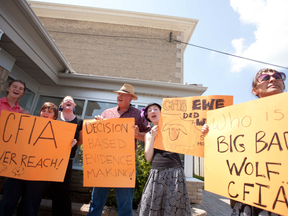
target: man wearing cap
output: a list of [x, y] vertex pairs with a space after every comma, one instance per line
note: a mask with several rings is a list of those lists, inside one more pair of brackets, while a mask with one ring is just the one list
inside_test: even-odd
[[[144, 141], [145, 133], [149, 131], [150, 129], [149, 123], [145, 121], [145, 116], [141, 117], [141, 111], [134, 107], [130, 104], [132, 100], [137, 100], [138, 98], [134, 93], [134, 89], [132, 85], [124, 84], [118, 91], [114, 91], [118, 94], [117, 99], [117, 106], [106, 110], [100, 116], [96, 116], [95, 119], [98, 120], [109, 118], [131, 118], [131, 117], [135, 119], [135, 150], [137, 147], [136, 140]], [[118, 210], [118, 216], [133, 216], [132, 204], [134, 192], [134, 188], [115, 188]], [[106, 203], [107, 198], [110, 188], [94, 187], [91, 196], [91, 200], [89, 212], [86, 216], [101, 216], [104, 207]]]

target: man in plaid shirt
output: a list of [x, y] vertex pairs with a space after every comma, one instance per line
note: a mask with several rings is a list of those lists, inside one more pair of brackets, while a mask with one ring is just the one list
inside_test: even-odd
[[[135, 120], [135, 151], [137, 147], [136, 140], [144, 141], [145, 134], [150, 130], [150, 127], [144, 116], [141, 117], [141, 111], [134, 107], [130, 104], [132, 100], [137, 100], [138, 98], [134, 93], [134, 87], [128, 84], [124, 84], [121, 89], [115, 92], [118, 94], [117, 99], [117, 107], [111, 108], [104, 111], [101, 115], [94, 118], [98, 120], [110, 118], [129, 118], [133, 117]], [[133, 216], [132, 204], [134, 192], [134, 188], [115, 188], [116, 195], [118, 208], [118, 216]], [[86, 216], [101, 216], [104, 207], [106, 203], [107, 198], [110, 188], [94, 187], [91, 196], [91, 200], [89, 212]]]

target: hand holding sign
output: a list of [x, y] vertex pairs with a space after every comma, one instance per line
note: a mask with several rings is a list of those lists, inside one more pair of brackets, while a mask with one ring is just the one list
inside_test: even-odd
[[210, 127], [209, 133], [205, 139], [205, 189], [240, 202], [283, 215], [288, 215], [287, 187], [288, 183], [287, 169], [288, 165], [287, 159], [288, 145], [288, 131], [287, 122], [288, 110], [286, 100], [288, 92], [280, 94], [221, 109], [208, 112], [208, 123]]
[[7, 177], [17, 178], [25, 180], [46, 181], [63, 181], [69, 159], [71, 148], [71, 141], [74, 136], [76, 126], [68, 123], [22, 114], [4, 111], [2, 110], [0, 120], [3, 124], [0, 125], [0, 175]]
[[134, 123], [134, 118], [118, 118], [116, 119], [107, 119], [99, 121], [91, 120], [84, 120], [83, 131], [83, 155], [84, 187], [135, 187], [135, 152], [134, 135], [135, 131], [133, 127]]
[[161, 128], [155, 140], [154, 148], [155, 148], [173, 152], [201, 157], [204, 157], [204, 137], [201, 131], [203, 124], [205, 124], [207, 119], [206, 116], [207, 111], [220, 108], [226, 106], [232, 105], [233, 101], [233, 96], [201, 96], [197, 97], [177, 98], [167, 98], [163, 99], [161, 117], [159, 123], [159, 128]]

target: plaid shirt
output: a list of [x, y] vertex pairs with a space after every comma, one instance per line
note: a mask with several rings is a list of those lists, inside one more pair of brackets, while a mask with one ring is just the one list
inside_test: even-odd
[[[129, 109], [124, 113], [122, 114], [120, 114], [118, 110], [119, 108], [118, 106], [105, 110], [101, 115], [104, 119], [111, 118], [131, 118], [131, 117], [135, 119], [135, 125], [138, 125], [140, 133], [141, 132], [147, 132], [151, 130], [150, 126], [143, 115], [143, 117], [141, 117], [141, 111], [138, 109], [130, 105]], [[136, 139], [135, 140], [135, 149], [137, 148]]]

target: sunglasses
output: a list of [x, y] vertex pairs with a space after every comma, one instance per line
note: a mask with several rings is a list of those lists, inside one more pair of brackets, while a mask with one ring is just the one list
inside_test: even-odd
[[281, 81], [285, 81], [286, 80], [286, 76], [285, 73], [281, 72], [276, 72], [271, 75], [269, 74], [260, 74], [257, 78], [258, 82], [265, 82], [270, 80], [272, 76], [275, 80]]

